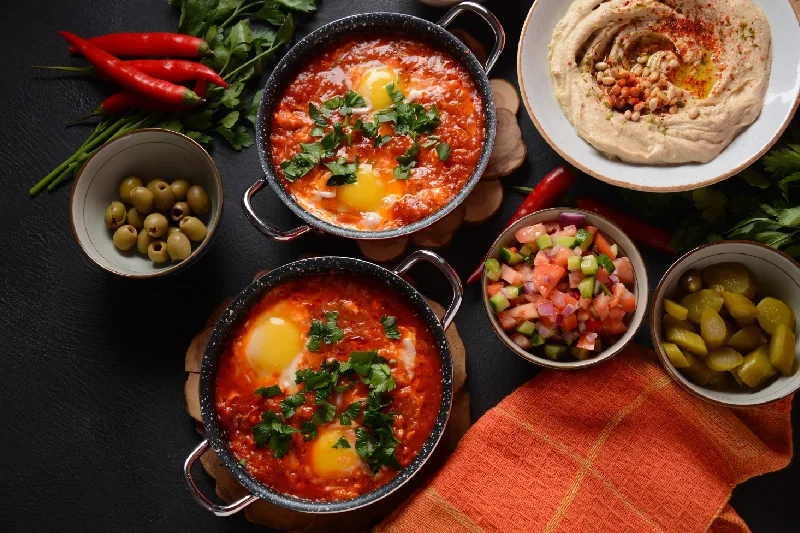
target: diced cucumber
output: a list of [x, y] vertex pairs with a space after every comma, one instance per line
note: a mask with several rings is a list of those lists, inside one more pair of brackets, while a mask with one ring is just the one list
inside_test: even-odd
[[576, 271], [581, 269], [581, 257], [579, 256], [570, 256], [568, 259], [568, 270], [572, 271]]
[[576, 234], [576, 243], [584, 250], [588, 250], [592, 244], [594, 237], [592, 233], [585, 229], [579, 229]]
[[618, 257], [619, 253], [618, 245], [616, 244], [612, 244], [610, 247], [615, 257]]
[[510, 302], [502, 292], [498, 292], [489, 299], [495, 311], [499, 313], [510, 307]]
[[582, 298], [592, 298], [594, 294], [595, 280], [594, 276], [590, 276], [583, 279], [579, 284], [578, 288]]
[[531, 335], [530, 338], [532, 345], [535, 347], [545, 344], [545, 340], [541, 337], [538, 331], [534, 331]]
[[557, 360], [563, 357], [567, 352], [567, 347], [562, 345], [557, 345], [547, 344], [544, 348], [544, 352], [547, 357], [554, 360]]
[[500, 251], [500, 256], [503, 261], [509, 265], [513, 266], [522, 263], [524, 260], [523, 256], [517, 252], [512, 250], [508, 248], [503, 247]]
[[600, 254], [597, 259], [598, 265], [606, 270], [610, 274], [614, 272], [616, 268], [612, 260], [605, 254]]
[[519, 287], [512, 285], [508, 285], [510, 286], [507, 286], [503, 289], [506, 293], [506, 297], [509, 299], [514, 299], [518, 297], [519, 295]]
[[572, 249], [576, 246], [576, 241], [575, 237], [565, 236], [561, 236], [556, 239], [556, 244]]
[[537, 251], [533, 245], [532, 247], [532, 243], [526, 243], [520, 248], [519, 253], [525, 258], [527, 258], [535, 254]]
[[581, 258], [581, 270], [585, 275], [589, 275], [594, 276], [598, 271], [598, 264], [597, 257], [593, 255], [588, 255]]
[[600, 289], [606, 296], [611, 296], [612, 294], [611, 292], [605, 284], [599, 281], [596, 281], [596, 289], [598, 285]]
[[578, 348], [574, 346], [570, 347], [569, 351], [572, 356], [579, 360], [585, 360], [589, 358], [591, 354], [589, 350]]
[[536, 332], [536, 327], [534, 323], [530, 321], [526, 320], [515, 329], [519, 333], [529, 336]]
[[603, 351], [604, 349], [602, 341], [599, 337], [595, 339], [594, 350], [594, 351], [598, 353]]
[[536, 241], [537, 247], [541, 250], [553, 247], [553, 242], [551, 236], [546, 234], [542, 234], [544, 235], [539, 236]]
[[502, 270], [501, 266], [498, 260], [494, 258], [491, 258], [486, 261], [485, 266], [485, 274], [487, 278], [493, 281], [499, 280]]

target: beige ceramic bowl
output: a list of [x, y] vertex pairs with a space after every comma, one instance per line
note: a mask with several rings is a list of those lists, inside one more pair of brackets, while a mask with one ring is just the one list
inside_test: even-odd
[[514, 233], [521, 228], [538, 223], [558, 221], [561, 214], [566, 212], [584, 214], [587, 224], [596, 227], [614, 243], [618, 245], [621, 256], [629, 256], [635, 275], [635, 282], [632, 291], [637, 299], [637, 307], [628, 323], [630, 329], [615, 342], [595, 357], [582, 361], [556, 361], [535, 355], [515, 344], [502, 328], [490, 303], [486, 289], [486, 278], [482, 275], [482, 292], [485, 309], [496, 334], [512, 351], [524, 359], [549, 368], [570, 370], [589, 367], [611, 358], [622, 350], [633, 338], [643, 322], [648, 305], [648, 282], [645, 266], [638, 250], [629, 237], [610, 221], [594, 213], [577, 209], [565, 208], [553, 208], [535, 212], [521, 219], [504, 231], [491, 247], [489, 257], [498, 258], [501, 248], [516, 244]]
[[[74, 236], [84, 252], [95, 264], [107, 271], [120, 276], [134, 278], [150, 278], [172, 274], [191, 265], [209, 248], [219, 222], [223, 205], [223, 190], [219, 173], [211, 157], [199, 144], [185, 136], [169, 130], [153, 128], [134, 131], [106, 143], [83, 165], [74, 182], [70, 199], [70, 219]], [[155, 178], [162, 178], [169, 182], [179, 179], [185, 179], [206, 189], [211, 202], [211, 210], [200, 218], [207, 224], [208, 235], [202, 243], [193, 245], [193, 253], [186, 260], [157, 265], [134, 249], [124, 252], [116, 248], [112, 241], [113, 232], [104, 225], [104, 214], [107, 207], [113, 200], [119, 200], [119, 183], [129, 175], [137, 175], [146, 182]]]
[[[788, 377], [780, 376], [768, 385], [755, 391], [722, 391], [697, 385], [691, 382], [672, 365], [661, 345], [663, 337], [662, 323], [664, 298], [676, 294], [681, 276], [690, 269], [701, 269], [710, 265], [725, 262], [738, 262], [749, 268], [755, 276], [760, 297], [773, 296], [783, 301], [794, 310], [796, 316], [800, 310], [800, 265], [786, 255], [772, 248], [750, 241], [724, 241], [699, 247], [680, 258], [666, 273], [658, 285], [653, 300], [651, 316], [651, 328], [653, 343], [661, 361], [669, 374], [685, 389], [696, 396], [716, 404], [732, 407], [758, 406], [774, 402], [786, 397], [800, 388], [800, 371], [796, 362], [794, 375]], [[795, 326], [795, 335], [800, 339], [800, 322]], [[800, 356], [800, 343], [795, 347], [796, 359]]]

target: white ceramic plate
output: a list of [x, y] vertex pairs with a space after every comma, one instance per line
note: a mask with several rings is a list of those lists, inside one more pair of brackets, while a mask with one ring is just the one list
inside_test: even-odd
[[753, 163], [773, 145], [787, 126], [800, 102], [800, 26], [797, 16], [789, 0], [756, 0], [767, 16], [772, 29], [773, 63], [764, 107], [759, 118], [730, 144], [717, 158], [706, 164], [687, 164], [667, 166], [644, 166], [609, 159], [577, 135], [574, 128], [564, 114], [554, 94], [550, 74], [548, 55], [553, 28], [563, 18], [572, 0], [535, 0], [523, 28], [518, 51], [518, 77], [524, 104], [536, 127], [548, 143], [563, 157], [578, 168], [595, 177], [618, 186], [639, 190], [664, 192], [690, 190], [718, 182], [742, 170]]
[[[795, 346], [795, 362], [793, 375], [778, 377], [765, 386], [754, 391], [722, 391], [694, 384], [674, 367], [661, 346], [662, 338], [663, 300], [668, 295], [673, 295], [677, 290], [681, 276], [689, 269], [701, 269], [707, 266], [724, 262], [734, 262], [742, 264], [751, 270], [755, 276], [760, 297], [771, 296], [778, 298], [792, 308], [797, 316], [800, 312], [800, 269], [797, 263], [784, 254], [760, 244], [748, 241], [726, 241], [700, 247], [684, 255], [669, 269], [660, 282], [653, 299], [653, 308], [651, 314], [651, 331], [654, 345], [663, 365], [671, 376], [689, 392], [713, 403], [735, 407], [757, 406], [774, 402], [787, 396], [800, 388], [800, 369], [797, 362], [800, 357], [800, 340]], [[795, 335], [800, 339], [800, 320], [795, 327]]]

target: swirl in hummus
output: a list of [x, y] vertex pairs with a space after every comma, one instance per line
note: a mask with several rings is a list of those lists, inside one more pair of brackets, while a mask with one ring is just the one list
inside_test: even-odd
[[753, 0], [575, 0], [555, 29], [550, 47], [550, 67], [555, 93], [567, 117], [580, 136], [609, 157], [642, 164], [669, 164], [711, 161], [721, 153], [739, 133], [755, 121], [762, 109], [771, 67], [771, 32], [766, 16]]

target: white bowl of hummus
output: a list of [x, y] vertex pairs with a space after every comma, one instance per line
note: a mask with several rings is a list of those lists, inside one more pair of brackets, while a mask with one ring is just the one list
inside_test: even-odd
[[769, 149], [788, 125], [800, 101], [800, 25], [790, 0], [535, 0], [523, 29], [518, 54], [518, 75], [524, 103], [539, 132], [558, 153], [580, 169], [600, 179], [623, 187], [652, 191], [682, 191], [709, 185], [743, 170]]

